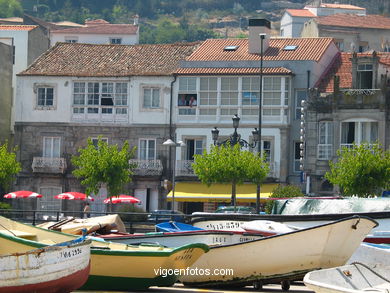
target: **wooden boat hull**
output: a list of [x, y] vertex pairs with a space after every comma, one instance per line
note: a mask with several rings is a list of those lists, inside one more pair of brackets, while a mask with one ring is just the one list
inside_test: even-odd
[[200, 230], [198, 231], [175, 232], [165, 233], [160, 232], [156, 233], [148, 233], [140, 235], [134, 234], [119, 234], [101, 235], [100, 237], [108, 241], [130, 244], [151, 243], [157, 243], [169, 247], [175, 247], [185, 245], [191, 243], [203, 243], [211, 246], [238, 243], [259, 239], [263, 237], [261, 234], [256, 234], [243, 232], [221, 231], [214, 231]]
[[[210, 274], [183, 276], [179, 279], [184, 283], [193, 286], [216, 286], [232, 284], [249, 284], [255, 281], [277, 279], [292, 279], [303, 276], [306, 272], [316, 269], [326, 268], [345, 264], [367, 234], [378, 223], [368, 218], [358, 217], [349, 218], [314, 227], [237, 244], [211, 247], [209, 253], [199, 258], [189, 269], [209, 271]], [[212, 272], [227, 268], [231, 274], [218, 275]]]
[[390, 288], [390, 283], [385, 281], [390, 279], [390, 266], [367, 266], [363, 264], [355, 264], [353, 265], [348, 265], [315, 271], [307, 273], [304, 278], [304, 282], [307, 287], [317, 293], [351, 293], [384, 292], [389, 292]]
[[85, 241], [80, 244], [60, 247], [56, 246], [46, 247], [29, 251], [25, 253], [17, 253], [0, 256], [0, 265], [1, 269], [0, 280], [0, 293], [20, 293], [24, 292], [45, 293], [61, 293], [74, 291], [82, 286], [87, 281], [90, 270], [90, 241]]
[[[108, 290], [117, 291], [140, 290], [146, 289], [151, 286], [168, 286], [173, 284], [177, 280], [178, 276], [170, 276], [164, 277], [158, 269], [184, 269], [191, 265], [203, 254], [209, 250], [208, 246], [204, 244], [191, 244], [175, 248], [165, 248], [161, 246], [152, 245], [138, 246], [131, 246], [124, 244], [92, 241], [91, 256], [91, 266], [90, 275], [86, 283], [81, 289], [96, 290]], [[48, 242], [61, 242], [76, 238], [76, 236], [48, 230], [16, 222], [0, 217], [0, 254], [3, 250], [11, 252], [27, 251], [36, 248], [43, 247]], [[17, 237], [18, 234], [25, 238]]]

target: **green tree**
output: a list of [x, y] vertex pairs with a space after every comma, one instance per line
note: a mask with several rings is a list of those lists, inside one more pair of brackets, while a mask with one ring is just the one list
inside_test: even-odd
[[98, 193], [99, 189], [102, 184], [106, 184], [108, 192], [110, 196], [118, 195], [123, 191], [124, 185], [132, 180], [131, 177], [133, 174], [132, 169], [134, 169], [135, 165], [130, 163], [130, 159], [134, 157], [135, 147], [131, 151], [127, 140], [120, 151], [117, 145], [110, 145], [99, 137], [97, 145], [96, 147], [89, 137], [87, 146], [78, 150], [81, 155], [72, 157], [72, 164], [77, 168], [72, 172], [74, 176], [82, 179], [81, 184], [85, 186], [87, 194]]
[[8, 189], [15, 178], [15, 177], [21, 170], [21, 164], [16, 159], [16, 152], [17, 148], [15, 147], [10, 152], [7, 140], [3, 145], [0, 145], [0, 187], [4, 190]]
[[338, 161], [334, 162], [330, 161], [330, 171], [325, 174], [325, 178], [329, 180], [333, 184], [338, 184], [343, 194], [348, 196], [355, 195], [362, 197], [377, 194], [383, 189], [390, 188], [390, 152], [382, 149], [379, 144], [372, 144], [364, 143], [359, 145], [354, 145], [350, 148], [345, 147], [337, 151]]
[[[271, 196], [273, 198], [285, 198], [300, 197], [304, 196], [303, 192], [302, 192], [300, 187], [296, 185], [282, 185], [280, 184], [272, 191]], [[265, 210], [267, 213], [271, 213], [273, 207], [274, 201], [272, 200], [268, 200], [265, 206]]]
[[23, 9], [21, 3], [17, 0], [0, 0], [0, 17], [5, 18], [9, 17], [22, 16], [23, 14]]
[[233, 146], [227, 145], [215, 146], [211, 146], [211, 149], [209, 153], [205, 150], [203, 154], [194, 156], [194, 162], [192, 166], [195, 173], [202, 183], [206, 184], [209, 186], [213, 183], [232, 183], [232, 205], [235, 205], [236, 201], [236, 185], [243, 184], [246, 180], [260, 185], [266, 177], [269, 171], [269, 165], [264, 160], [264, 156], [261, 157], [256, 154], [245, 150], [241, 150], [241, 146], [237, 144]]
[[177, 24], [173, 23], [170, 19], [166, 18], [162, 18], [158, 23], [155, 33], [155, 42], [158, 43], [171, 43], [180, 42], [186, 39], [186, 35], [185, 31], [181, 28], [179, 24]]

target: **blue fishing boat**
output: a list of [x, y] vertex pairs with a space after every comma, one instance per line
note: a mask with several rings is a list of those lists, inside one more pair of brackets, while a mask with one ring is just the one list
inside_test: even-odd
[[204, 230], [204, 229], [180, 222], [171, 221], [169, 222], [163, 222], [155, 225], [156, 229], [156, 231], [161, 232], [176, 232], [191, 231], [195, 231]]

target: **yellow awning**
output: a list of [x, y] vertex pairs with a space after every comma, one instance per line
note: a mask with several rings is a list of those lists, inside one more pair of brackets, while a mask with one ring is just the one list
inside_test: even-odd
[[[177, 182], [175, 189], [175, 201], [190, 202], [230, 202], [231, 198], [231, 184], [213, 184], [209, 187], [206, 185], [199, 182]], [[237, 202], [256, 202], [256, 184], [243, 184], [241, 185], [237, 185]], [[262, 200], [268, 198], [273, 190], [278, 184], [265, 183], [261, 185], [261, 192], [260, 196]], [[168, 201], [172, 201], [172, 192], [171, 190], [167, 196]]]

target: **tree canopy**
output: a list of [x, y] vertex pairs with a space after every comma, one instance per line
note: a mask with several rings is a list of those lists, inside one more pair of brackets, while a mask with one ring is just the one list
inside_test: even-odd
[[99, 137], [97, 147], [89, 137], [87, 146], [78, 150], [81, 155], [72, 157], [72, 164], [77, 168], [72, 172], [74, 176], [82, 179], [81, 184], [86, 186], [86, 194], [97, 193], [102, 184], [106, 184], [109, 196], [119, 195], [123, 190], [125, 184], [131, 182], [133, 173], [132, 170], [136, 165], [130, 163], [130, 159], [134, 157], [135, 148], [130, 150], [128, 142], [126, 141], [121, 149], [119, 150], [117, 145], [110, 145]]
[[390, 186], [390, 152], [382, 149], [379, 144], [372, 144], [364, 143], [359, 145], [354, 145], [350, 148], [345, 147], [337, 151], [338, 159], [336, 162], [329, 161], [330, 171], [325, 174], [326, 179], [333, 184], [338, 184], [343, 195], [351, 196], [356, 195], [360, 197], [365, 197], [378, 194], [383, 189], [388, 189]]
[[23, 15], [23, 8], [21, 4], [18, 0], [0, 0], [0, 17], [3, 18], [19, 16], [19, 17]]
[[0, 186], [3, 190], [7, 190], [15, 178], [15, 177], [21, 170], [21, 164], [16, 159], [16, 153], [15, 153], [17, 149], [15, 148], [10, 151], [9, 150], [8, 142], [7, 141], [2, 145], [0, 145]]
[[242, 184], [247, 181], [257, 184], [261, 184], [266, 177], [269, 171], [269, 165], [264, 160], [264, 156], [261, 157], [256, 154], [246, 150], [241, 150], [239, 143], [233, 146], [227, 145], [216, 146], [212, 146], [209, 153], [205, 150], [203, 154], [194, 156], [194, 162], [192, 166], [195, 173], [202, 183], [206, 184], [209, 186], [213, 183], [232, 183], [232, 201], [235, 202], [235, 184]]

